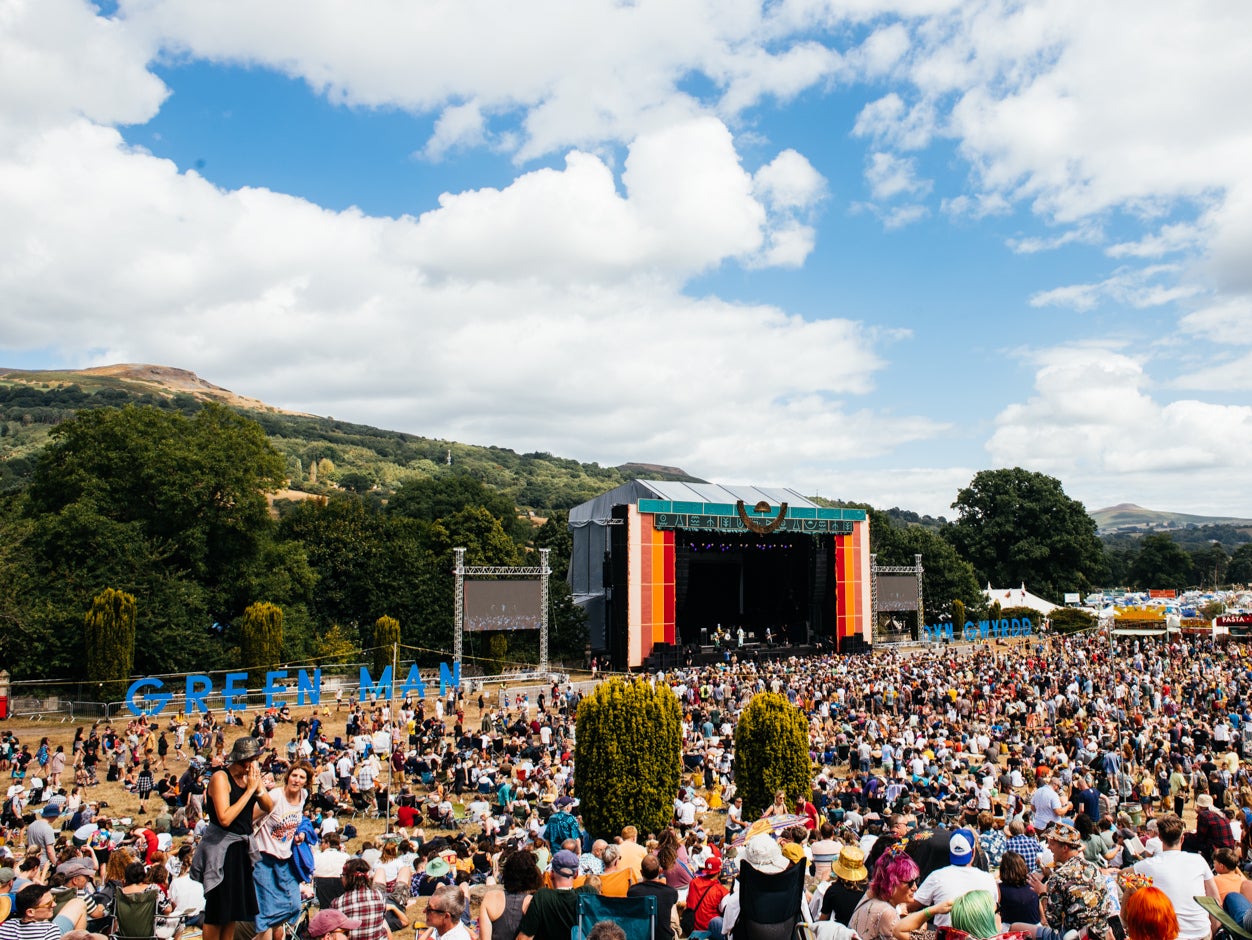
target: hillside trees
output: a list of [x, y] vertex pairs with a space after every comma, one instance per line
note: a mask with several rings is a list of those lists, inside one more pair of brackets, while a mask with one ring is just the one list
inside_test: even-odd
[[255, 424], [224, 408], [209, 405], [190, 417], [177, 412], [130, 406], [86, 411], [52, 430], [52, 443], [42, 452], [28, 489], [19, 500], [26, 550], [6, 574], [22, 581], [26, 592], [15, 631], [23, 638], [10, 661], [15, 672], [26, 677], [63, 676], [81, 669], [83, 655], [82, 613], [105, 586], [134, 595], [138, 604], [135, 668], [144, 671], [211, 669], [222, 662], [222, 644], [207, 629], [215, 622], [228, 623], [254, 598], [247, 584], [250, 577], [282, 582], [286, 571], [301, 567], [300, 557], [269, 555], [274, 527], [263, 494], [281, 483], [283, 463]]
[[[355, 643], [361, 648], [373, 647], [372, 624], [379, 617], [390, 613], [406, 625], [417, 623], [418, 611], [425, 607], [421, 600], [421, 579], [429, 558], [430, 525], [411, 520], [390, 518], [359, 497], [345, 494], [323, 500], [307, 500], [287, 507], [278, 526], [278, 541], [305, 554], [314, 578], [310, 593], [310, 609], [314, 620], [323, 630], [336, 622], [355, 634]], [[411, 643], [415, 638], [405, 631], [402, 641]]]
[[957, 520], [943, 532], [946, 539], [974, 566], [980, 583], [991, 582], [994, 587], [1016, 586], [1024, 582], [1032, 592], [1058, 603], [1066, 591], [1085, 592], [1103, 581], [1105, 565], [1103, 550], [1096, 533], [1096, 525], [1081, 503], [1066, 496], [1058, 479], [1039, 473], [1014, 468], [978, 472], [952, 505], [957, 511]]
[[512, 501], [498, 491], [490, 489], [479, 480], [466, 474], [451, 474], [409, 481], [400, 486], [388, 503], [388, 511], [400, 516], [430, 522], [446, 519], [471, 507], [482, 508], [498, 522], [502, 530], [511, 536], [522, 539], [527, 533], [517, 517], [517, 511]]
[[[434, 658], [451, 647], [454, 604], [453, 547], [466, 547], [466, 565], [513, 566], [536, 563], [506, 531], [491, 507], [450, 499], [438, 504], [448, 514], [430, 519], [380, 509], [372, 500], [342, 493], [325, 500], [309, 500], [285, 506], [278, 531], [281, 542], [302, 547], [315, 577], [310, 608], [314, 621], [324, 626], [339, 623], [354, 631], [360, 648], [374, 648], [373, 624], [380, 616], [393, 616], [400, 622], [400, 643], [427, 651], [426, 659]], [[568, 589], [554, 578], [550, 584], [554, 597], [552, 644], [554, 658], [581, 658], [586, 631], [579, 611], [569, 611]], [[534, 656], [538, 638], [531, 634], [509, 639], [514, 653], [527, 651]]]
[[[913, 566], [917, 554], [922, 555], [923, 573], [923, 623], [936, 622], [941, 614], [949, 614], [955, 622], [963, 623], [964, 609], [981, 607], [983, 599], [973, 566], [958, 554], [951, 544], [933, 530], [917, 525], [895, 525], [885, 514], [871, 511], [871, 549], [877, 556], [877, 564], [881, 566]], [[955, 612], [957, 603], [962, 605], [962, 615], [959, 621]]]
[[1165, 589], [1183, 589], [1191, 582], [1193, 563], [1191, 556], [1167, 534], [1151, 534], [1142, 539], [1139, 552], [1131, 564], [1129, 573], [1132, 585], [1143, 590], [1154, 588]]
[[1252, 584], [1252, 543], [1237, 547], [1231, 555], [1227, 571], [1227, 579], [1232, 583], [1244, 585]]

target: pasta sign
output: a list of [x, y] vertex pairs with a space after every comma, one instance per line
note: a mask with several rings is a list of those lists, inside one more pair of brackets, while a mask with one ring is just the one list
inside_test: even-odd
[[[182, 684], [184, 714], [210, 711], [206, 701], [211, 695], [220, 694], [222, 710], [230, 711], [248, 707], [247, 672], [230, 672], [225, 675], [222, 687], [215, 692], [212, 679], [208, 674], [188, 674]], [[169, 690], [161, 677], [146, 677], [133, 681], [127, 690], [125, 705], [136, 716], [158, 715], [172, 702], [177, 692]], [[301, 669], [295, 672], [295, 706], [320, 705], [322, 691], [321, 668], [311, 670]], [[267, 671], [263, 690], [266, 708], [280, 708], [289, 703], [291, 672], [287, 670]], [[392, 667], [387, 666], [375, 681], [366, 667], [362, 666], [359, 679], [359, 701], [363, 703], [370, 697], [385, 698], [391, 695]], [[417, 665], [413, 663], [404, 681], [395, 691], [402, 699], [411, 696], [425, 697], [426, 685]], [[460, 662], [439, 665], [439, 695], [444, 695], [449, 687], [458, 688], [460, 684]]]
[[1033, 634], [1033, 625], [1030, 618], [1013, 618], [978, 622], [966, 621], [958, 637], [952, 623], [924, 625], [922, 629], [926, 638], [933, 641], [961, 639], [968, 642], [988, 639], [1029, 636]]

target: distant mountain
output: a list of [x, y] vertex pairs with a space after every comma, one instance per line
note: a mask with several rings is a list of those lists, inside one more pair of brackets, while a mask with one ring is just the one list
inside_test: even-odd
[[22, 486], [55, 425], [74, 416], [79, 410], [133, 403], [192, 413], [210, 401], [224, 404], [259, 422], [273, 444], [287, 459], [293, 498], [304, 492], [322, 495], [338, 490], [351, 490], [384, 499], [407, 479], [465, 472], [506, 494], [519, 508], [544, 512], [567, 509], [635, 477], [704, 482], [679, 468], [641, 462], [609, 468], [538, 452], [519, 455], [510, 449], [438, 440], [278, 408], [215, 385], [186, 370], [149, 364], [121, 364], [82, 370], [41, 371], [0, 368], [0, 490]]
[[1100, 534], [1137, 531], [1166, 531], [1213, 525], [1225, 525], [1237, 527], [1252, 527], [1252, 520], [1235, 517], [1197, 515], [1151, 510], [1129, 503], [1093, 511], [1088, 514], [1096, 521]]

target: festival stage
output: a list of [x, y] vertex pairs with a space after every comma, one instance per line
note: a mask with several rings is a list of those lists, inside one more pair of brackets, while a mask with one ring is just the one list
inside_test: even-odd
[[658, 667], [667, 669], [688, 665], [699, 667], [733, 662], [766, 662], [791, 658], [812, 656], [822, 652], [834, 652], [833, 646], [809, 644], [791, 646], [752, 644], [743, 647], [719, 648], [710, 646], [691, 649], [674, 648], [663, 645], [655, 646], [644, 664], [645, 671], [655, 671]]
[[721, 655], [716, 648], [719, 637], [723, 649], [777, 657], [824, 646], [848, 653], [868, 649], [872, 606], [868, 518], [864, 510], [822, 507], [791, 489], [635, 480], [572, 509], [569, 522], [574, 542], [570, 581], [575, 600], [588, 615], [592, 654], [616, 669], [641, 668], [657, 649], [670, 662], [674, 648], [711, 663]]

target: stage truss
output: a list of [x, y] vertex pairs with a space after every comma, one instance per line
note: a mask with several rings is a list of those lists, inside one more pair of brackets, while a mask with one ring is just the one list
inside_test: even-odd
[[517, 567], [495, 566], [468, 566], [464, 565], [465, 547], [454, 548], [455, 565], [453, 662], [459, 670], [463, 656], [464, 611], [464, 588], [466, 576], [486, 576], [504, 578], [539, 578], [541, 587], [540, 594], [541, 613], [539, 655], [539, 673], [546, 674], [549, 670], [548, 632], [549, 628], [549, 578], [551, 571], [548, 562], [550, 549], [539, 549], [540, 562], [539, 566]]
[[[877, 566], [877, 554], [870, 554], [871, 574], [871, 635], [875, 644], [902, 644], [917, 641], [911, 630], [895, 635], [881, 628], [879, 622], [879, 612], [904, 613], [915, 613], [916, 620], [915, 629], [920, 630], [923, 613], [923, 575], [922, 554], [915, 554], [915, 564], [911, 566]], [[880, 606], [879, 585], [879, 575], [892, 576], [910, 576], [916, 579], [916, 599], [914, 603], [911, 597], [908, 603]]]

